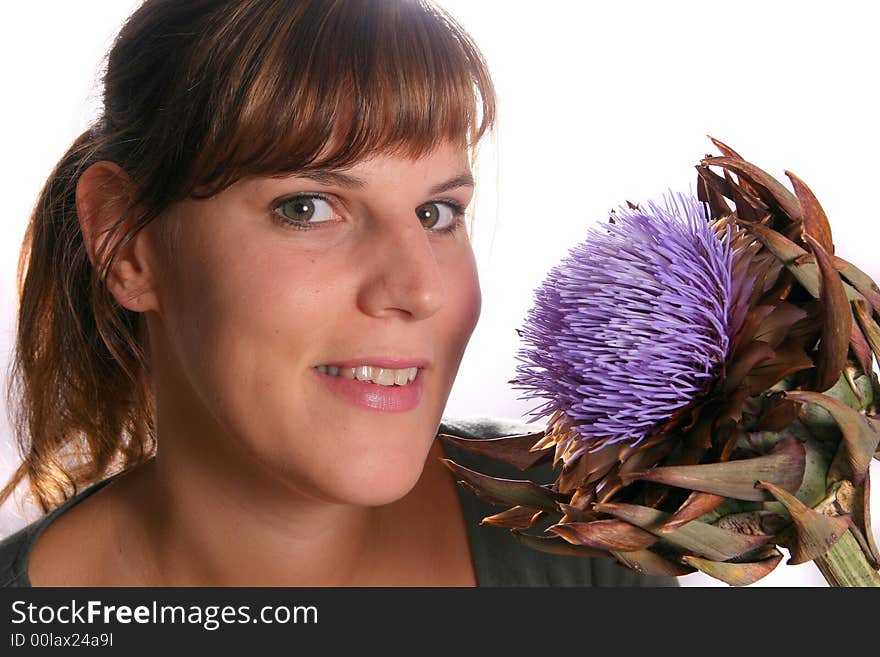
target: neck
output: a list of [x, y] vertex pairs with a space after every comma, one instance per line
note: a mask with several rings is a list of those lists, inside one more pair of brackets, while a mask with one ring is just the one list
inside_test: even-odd
[[[428, 586], [431, 573], [424, 570], [425, 559], [438, 565], [454, 551], [438, 532], [431, 505], [457, 495], [448, 473], [436, 460], [443, 455], [439, 440], [433, 444], [421, 477], [411, 492], [397, 502], [379, 507], [360, 507], [317, 498], [283, 479], [213, 427], [163, 423], [162, 411], [158, 416], [159, 450], [156, 457], [118, 482], [130, 513], [124, 514], [138, 525], [127, 529], [130, 562], [139, 564], [140, 576], [154, 585], [243, 586], [393, 586], [416, 580]], [[407, 556], [420, 555], [422, 560], [408, 565]], [[174, 418], [186, 418], [186, 413], [174, 413]]]

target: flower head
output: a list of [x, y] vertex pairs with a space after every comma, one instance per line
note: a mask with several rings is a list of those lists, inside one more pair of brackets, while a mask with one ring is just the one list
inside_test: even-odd
[[733, 256], [728, 232], [719, 238], [710, 223], [705, 205], [691, 196], [669, 193], [662, 204], [652, 202], [615, 211], [608, 224], [591, 229], [586, 240], [577, 246], [552, 270], [539, 290], [521, 335], [526, 346], [518, 355], [518, 387], [527, 391], [523, 398], [544, 397], [547, 401], [530, 414], [541, 417], [561, 410], [573, 421], [580, 445], [568, 452], [566, 460], [571, 460], [587, 449], [610, 442], [639, 442], [664, 420], [699, 397], [722, 368], [731, 343], [735, 283], [732, 279]]
[[[869, 467], [880, 442], [880, 383], [872, 370], [872, 355], [880, 359], [880, 288], [867, 274], [835, 254], [830, 222], [806, 183], [787, 171], [795, 192], [715, 139], [724, 156], [704, 158], [698, 167], [698, 198], [669, 194], [663, 201], [614, 211], [609, 224], [596, 228], [553, 269], [538, 290], [521, 334], [517, 386], [544, 403], [531, 414], [550, 417], [543, 431], [501, 439], [456, 441], [461, 446], [526, 470], [549, 460], [564, 463], [551, 485], [492, 477], [447, 463], [483, 499], [512, 507], [480, 522], [509, 528], [524, 545], [555, 554], [604, 555], [645, 574], [677, 576], [698, 570], [736, 586], [746, 585], [765, 577], [784, 557], [774, 544], [789, 547], [793, 564], [815, 559], [832, 585], [880, 585], [880, 550], [873, 544], [868, 511]], [[827, 509], [851, 507], [852, 513], [827, 515]]]

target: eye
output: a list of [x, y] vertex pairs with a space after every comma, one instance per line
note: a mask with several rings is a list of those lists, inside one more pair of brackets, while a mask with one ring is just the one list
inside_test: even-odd
[[435, 201], [420, 205], [416, 209], [416, 214], [423, 226], [427, 228], [439, 231], [446, 231], [454, 228], [464, 213], [464, 208], [456, 204], [449, 202], [439, 202]]
[[322, 197], [316, 195], [301, 194], [281, 200], [276, 206], [275, 210], [282, 222], [299, 227], [299, 225], [322, 223], [332, 219], [333, 213], [330, 203]]

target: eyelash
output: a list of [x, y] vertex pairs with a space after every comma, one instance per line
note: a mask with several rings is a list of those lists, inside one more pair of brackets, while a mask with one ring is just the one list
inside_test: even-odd
[[[333, 222], [319, 222], [312, 224], [305, 222], [293, 222], [282, 216], [278, 211], [281, 206], [291, 201], [304, 198], [313, 199], [319, 199], [332, 204], [332, 200], [322, 194], [310, 193], [300, 193], [280, 198], [272, 204], [272, 212], [278, 223], [284, 228], [304, 231], [320, 229], [321, 224]], [[443, 235], [455, 233], [463, 225], [466, 212], [466, 208], [460, 204], [450, 199], [434, 199], [422, 204], [443, 204], [452, 209], [455, 220], [450, 226], [442, 229], [428, 229], [432, 232]]]

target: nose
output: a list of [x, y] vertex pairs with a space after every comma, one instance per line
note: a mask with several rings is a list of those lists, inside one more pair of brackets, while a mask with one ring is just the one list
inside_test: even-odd
[[365, 244], [366, 255], [358, 260], [364, 264], [364, 274], [358, 294], [358, 304], [361, 310], [367, 314], [378, 317], [403, 313], [415, 319], [425, 319], [436, 313], [445, 303], [445, 285], [430, 238], [414, 215], [411, 222], [391, 222], [373, 231], [373, 238]]

